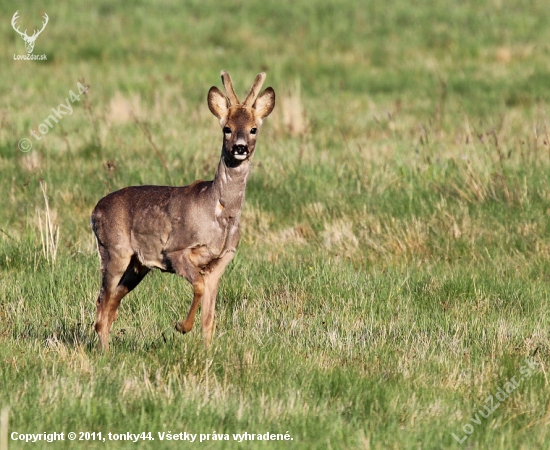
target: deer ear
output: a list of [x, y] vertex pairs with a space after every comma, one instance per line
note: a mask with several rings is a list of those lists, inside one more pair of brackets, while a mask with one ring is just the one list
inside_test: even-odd
[[266, 117], [273, 111], [275, 104], [275, 94], [274, 90], [270, 87], [268, 87], [259, 95], [253, 106], [253, 108], [261, 120]]
[[208, 106], [213, 115], [214, 115], [221, 120], [227, 116], [228, 109], [229, 105], [227, 99], [223, 94], [218, 88], [213, 86], [209, 90], [207, 98]]

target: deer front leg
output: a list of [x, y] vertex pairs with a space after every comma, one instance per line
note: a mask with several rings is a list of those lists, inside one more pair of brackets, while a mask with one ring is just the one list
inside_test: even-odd
[[189, 248], [181, 252], [176, 252], [166, 255], [170, 261], [176, 273], [189, 281], [192, 285], [194, 290], [194, 294], [190, 309], [185, 319], [176, 323], [176, 330], [184, 334], [190, 332], [193, 327], [195, 315], [203, 297], [205, 290], [205, 286], [204, 279], [199, 270], [193, 263], [191, 259], [192, 252]]
[[194, 292], [192, 303], [187, 316], [184, 320], [177, 323], [175, 329], [183, 334], [190, 332], [193, 328], [195, 315], [202, 298], [205, 290], [205, 286], [203, 278], [199, 273], [196, 282], [191, 282], [193, 286]]
[[204, 277], [204, 294], [202, 298], [201, 313], [202, 331], [202, 335], [206, 345], [209, 346], [211, 342], [214, 326], [215, 306], [217, 293], [221, 276], [234, 255], [234, 251], [229, 251], [221, 258], [211, 263]]

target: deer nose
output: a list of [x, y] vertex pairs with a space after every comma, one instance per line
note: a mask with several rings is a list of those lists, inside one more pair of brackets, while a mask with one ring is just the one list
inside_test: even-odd
[[236, 144], [232, 146], [232, 153], [238, 155], [244, 155], [248, 153], [248, 145]]

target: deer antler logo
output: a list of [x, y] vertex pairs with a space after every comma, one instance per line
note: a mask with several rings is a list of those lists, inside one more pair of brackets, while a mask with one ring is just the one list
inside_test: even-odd
[[25, 42], [25, 47], [28, 54], [31, 54], [33, 51], [36, 39], [45, 28], [49, 20], [48, 16], [45, 12], [44, 17], [45, 21], [42, 27], [39, 31], [34, 30], [32, 36], [28, 36], [25, 29], [24, 33], [19, 31], [19, 27], [16, 27], [16, 21], [19, 17], [18, 15], [18, 11], [16, 11], [12, 18], [11, 24], [14, 30], [22, 37]]

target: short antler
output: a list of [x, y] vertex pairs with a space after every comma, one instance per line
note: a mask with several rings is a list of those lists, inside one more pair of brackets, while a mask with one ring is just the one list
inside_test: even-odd
[[251, 88], [243, 104], [245, 106], [252, 107], [254, 104], [259, 94], [266, 77], [266, 74], [262, 72], [257, 75]]
[[228, 72], [222, 70], [221, 74], [222, 82], [224, 86], [226, 93], [227, 96], [229, 100], [230, 106], [241, 104], [240, 103], [238, 99], [234, 90], [231, 78]]

